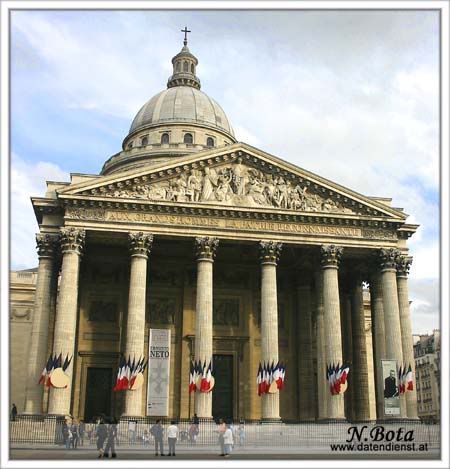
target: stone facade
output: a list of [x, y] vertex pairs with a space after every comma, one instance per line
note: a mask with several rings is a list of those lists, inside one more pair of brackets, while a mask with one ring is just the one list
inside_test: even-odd
[[[37, 317], [48, 318], [48, 330], [42, 331], [42, 321], [36, 320], [31, 329], [32, 345], [36, 350], [73, 355], [67, 387], [38, 395], [29, 378], [25, 401], [30, 402], [29, 410], [71, 415], [87, 419], [104, 406], [107, 413], [125, 417], [145, 417], [147, 394], [147, 369], [144, 374], [144, 387], [138, 391], [112, 392], [120, 355], [147, 356], [150, 327], [171, 329], [169, 417], [200, 416], [274, 420], [351, 419], [385, 418], [375, 403], [372, 350], [376, 344], [376, 360], [395, 358], [399, 367], [409, 351], [409, 309], [405, 305], [407, 274], [404, 261], [408, 256], [407, 240], [418, 227], [407, 223], [403, 210], [391, 207], [388, 199], [365, 196], [234, 139], [230, 126], [226, 128], [218, 108], [192, 113], [190, 95], [197, 93], [201, 84], [195, 75], [196, 60], [186, 47], [174, 59], [174, 74], [169, 80], [170, 93], [159, 93], [145, 105], [124, 141], [124, 151], [108, 160], [100, 175], [73, 175], [70, 183], [49, 182], [45, 197], [32, 197], [41, 237], [57, 239], [53, 263], [59, 271], [59, 295], [55, 312], [56, 282], [49, 282], [47, 261], [40, 262], [34, 310]], [[156, 145], [150, 152], [127, 149], [128, 144], [151, 128], [152, 135], [172, 129], [174, 135], [189, 124], [206, 134], [213, 130], [231, 140], [198, 147], [182, 146], [198, 144], [177, 141], [177, 152], [170, 154], [150, 140], [140, 146]], [[190, 360], [213, 361], [216, 355], [229, 365], [211, 393], [188, 394]], [[260, 361], [286, 363], [286, 388], [258, 398], [255, 378]], [[332, 396], [324, 375], [327, 365], [349, 363], [350, 369], [348, 392]], [[380, 283], [376, 306], [384, 311], [382, 316], [364, 300], [363, 287], [366, 281], [374, 292], [374, 277]], [[372, 337], [370, 325], [382, 317], [385, 333]], [[194, 66], [187, 74], [175, 68], [185, 60]], [[402, 418], [413, 412], [402, 397]], [[28, 376], [35, 374], [40, 358], [36, 354]], [[166, 104], [173, 112], [162, 107], [168, 94], [175, 98]]]
[[24, 411], [25, 405], [25, 391], [27, 379], [26, 369], [23, 365], [28, 362], [32, 324], [34, 316], [34, 304], [37, 275], [37, 269], [31, 269], [25, 271], [11, 272], [10, 281], [10, 375], [11, 382], [10, 389], [10, 404], [15, 403], [19, 413]]

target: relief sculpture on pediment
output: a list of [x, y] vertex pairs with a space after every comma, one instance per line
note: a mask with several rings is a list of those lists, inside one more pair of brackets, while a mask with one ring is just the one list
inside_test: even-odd
[[231, 206], [254, 207], [263, 207], [310, 212], [358, 213], [351, 208], [344, 205], [341, 201], [328, 197], [324, 197], [310, 188], [304, 181], [284, 175], [268, 173], [256, 168], [245, 165], [239, 159], [235, 162], [216, 167], [205, 167], [201, 169], [191, 169], [176, 176], [162, 181], [146, 184], [138, 184], [131, 188], [124, 185], [117, 187], [115, 191], [105, 194], [114, 197], [122, 197], [144, 199], [158, 201], [207, 203]]

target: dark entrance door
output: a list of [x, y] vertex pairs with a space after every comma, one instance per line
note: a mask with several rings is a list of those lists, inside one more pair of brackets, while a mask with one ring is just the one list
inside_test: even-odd
[[112, 381], [112, 368], [105, 368], [89, 367], [87, 371], [87, 379], [84, 417], [85, 421], [89, 421], [94, 417], [103, 414], [107, 416], [111, 416], [111, 403]]
[[215, 385], [212, 392], [212, 412], [215, 419], [221, 418], [226, 419], [233, 419], [233, 388], [234, 384], [233, 379], [233, 356], [229, 355], [213, 354], [213, 375], [215, 379]]

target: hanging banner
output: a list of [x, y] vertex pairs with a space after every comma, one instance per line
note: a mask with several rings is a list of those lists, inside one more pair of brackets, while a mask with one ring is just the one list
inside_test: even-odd
[[170, 329], [150, 329], [149, 338], [148, 386], [147, 401], [147, 416], [169, 416], [169, 390], [170, 368], [170, 357], [171, 335]]
[[381, 360], [382, 365], [384, 388], [384, 414], [388, 416], [391, 415], [400, 415], [400, 401], [398, 383], [397, 363], [396, 360]]

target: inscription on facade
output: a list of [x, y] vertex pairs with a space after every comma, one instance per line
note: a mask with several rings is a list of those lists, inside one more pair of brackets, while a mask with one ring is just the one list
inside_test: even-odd
[[398, 235], [393, 231], [380, 228], [374, 229], [345, 226], [336, 226], [265, 220], [228, 219], [224, 218], [183, 215], [158, 214], [143, 212], [132, 212], [113, 210], [102, 211], [103, 218], [92, 216], [93, 209], [84, 211], [77, 209], [75, 217], [72, 209], [67, 209], [66, 218], [103, 220], [107, 222], [124, 222], [156, 224], [174, 226], [193, 226], [246, 231], [257, 231], [298, 234], [313, 235], [322, 235], [363, 238], [364, 237], [380, 239], [396, 239]]
[[362, 237], [361, 228], [351, 227], [301, 224], [285, 222], [272, 221], [240, 220], [178, 215], [173, 215], [142, 213], [111, 211], [106, 211], [106, 220], [117, 221], [124, 221], [161, 224], [168, 225], [196, 226], [255, 231], [256, 230], [265, 231], [286, 232], [304, 234], [335, 235], [355, 237]]

